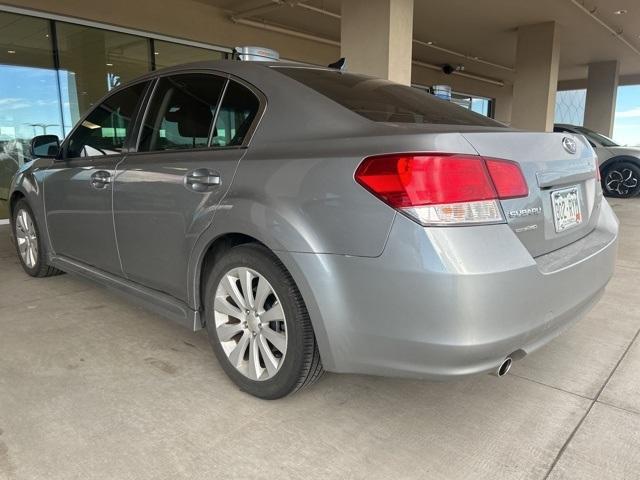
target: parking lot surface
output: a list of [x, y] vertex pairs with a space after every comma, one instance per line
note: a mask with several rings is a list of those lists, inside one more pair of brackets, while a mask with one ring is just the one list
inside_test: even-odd
[[567, 479], [640, 478], [640, 199], [610, 201], [621, 221], [620, 251], [616, 273], [600, 303], [589, 315], [549, 345], [518, 362], [504, 379], [485, 375], [447, 384], [349, 375], [328, 374], [312, 388], [291, 397], [271, 402], [259, 400], [240, 392], [225, 375], [212, 354], [204, 331], [194, 334], [129, 302], [111, 291], [69, 275], [34, 280], [22, 272], [9, 237], [9, 226], [0, 226], [0, 479], [288, 479], [402, 479], [406, 478]]

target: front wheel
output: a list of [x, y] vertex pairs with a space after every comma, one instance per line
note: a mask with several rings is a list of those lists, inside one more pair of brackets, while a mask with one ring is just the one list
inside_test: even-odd
[[18, 255], [23, 268], [28, 275], [35, 277], [43, 277], [55, 275], [62, 273], [61, 271], [47, 264], [43, 241], [41, 238], [39, 229], [32, 211], [26, 200], [22, 199], [18, 201], [13, 209], [12, 223], [15, 242]]
[[621, 161], [613, 164], [606, 168], [602, 175], [602, 186], [604, 194], [611, 197], [623, 198], [627, 198], [635, 196], [640, 192], [640, 166], [634, 163], [625, 161]]
[[303, 300], [291, 276], [279, 260], [265, 247], [255, 244], [246, 244], [231, 248], [214, 266], [209, 273], [206, 291], [205, 308], [206, 327], [213, 350], [226, 373], [241, 389], [260, 398], [275, 399], [288, 395], [316, 381], [323, 371], [313, 329]]

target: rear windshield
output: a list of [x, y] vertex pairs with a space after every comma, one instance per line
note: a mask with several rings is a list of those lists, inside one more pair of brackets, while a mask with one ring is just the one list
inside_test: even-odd
[[322, 69], [287, 67], [275, 67], [278, 71], [318, 92], [350, 110], [370, 120], [378, 122], [392, 122], [422, 124], [438, 124], [504, 127], [503, 124], [454, 104], [437, 98], [421, 90], [377, 78]]

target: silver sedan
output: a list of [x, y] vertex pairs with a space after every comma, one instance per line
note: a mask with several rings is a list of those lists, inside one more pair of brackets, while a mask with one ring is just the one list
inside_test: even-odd
[[22, 166], [12, 181], [10, 203], [17, 252], [26, 272], [34, 277], [69, 272], [101, 282], [193, 330], [206, 328], [215, 354], [230, 378], [243, 390], [263, 398], [278, 398], [312, 384], [325, 371], [447, 379], [488, 372], [504, 375], [513, 363], [554, 338], [595, 304], [613, 273], [619, 223], [601, 192], [594, 150], [582, 135], [518, 131], [407, 86], [336, 70], [283, 63], [221, 61], [180, 66], [150, 74], [113, 91], [86, 114], [62, 143], [54, 136], [35, 137], [31, 153], [39, 159]]

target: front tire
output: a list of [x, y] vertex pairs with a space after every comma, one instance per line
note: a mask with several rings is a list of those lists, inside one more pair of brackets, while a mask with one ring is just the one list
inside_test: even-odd
[[46, 253], [39, 229], [31, 208], [26, 200], [20, 199], [13, 208], [12, 225], [16, 248], [21, 264], [26, 273], [34, 277], [44, 277], [56, 275], [63, 273], [59, 270], [48, 265], [46, 259]]
[[607, 167], [602, 175], [602, 185], [603, 191], [606, 196], [618, 198], [628, 198], [636, 196], [640, 191], [640, 166], [634, 163], [626, 161], [619, 161]]
[[290, 394], [315, 382], [323, 372], [314, 332], [303, 300], [291, 276], [279, 260], [266, 248], [257, 244], [244, 244], [232, 248], [218, 260], [209, 272], [206, 287], [205, 314], [208, 336], [215, 355], [228, 376], [244, 391], [263, 399], [276, 399]]

